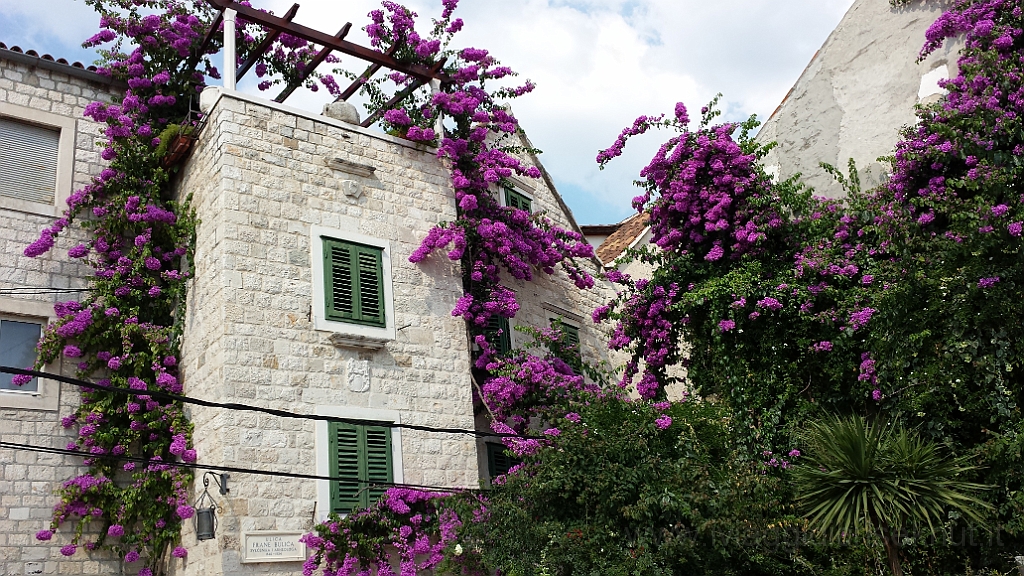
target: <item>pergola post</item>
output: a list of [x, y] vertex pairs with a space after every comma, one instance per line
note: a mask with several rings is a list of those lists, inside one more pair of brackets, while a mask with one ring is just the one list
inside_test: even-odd
[[225, 89], [232, 90], [236, 90], [236, 71], [237, 67], [236, 44], [236, 11], [232, 9], [224, 9], [224, 37], [223, 39], [224, 51], [223, 80]]

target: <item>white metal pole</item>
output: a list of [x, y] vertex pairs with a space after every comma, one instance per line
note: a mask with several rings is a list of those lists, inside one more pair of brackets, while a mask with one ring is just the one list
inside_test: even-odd
[[231, 90], [235, 90], [236, 86], [236, 70], [237, 66], [236, 49], [236, 11], [231, 9], [224, 10], [224, 36], [223, 40], [224, 48], [224, 64], [222, 74], [225, 89]]
[[[436, 116], [435, 123], [435, 132], [438, 138], [438, 143], [444, 136], [444, 131], [443, 114], [439, 107], [435, 112]], [[432, 94], [440, 92], [440, 80], [436, 79], [431, 79], [429, 83]]]

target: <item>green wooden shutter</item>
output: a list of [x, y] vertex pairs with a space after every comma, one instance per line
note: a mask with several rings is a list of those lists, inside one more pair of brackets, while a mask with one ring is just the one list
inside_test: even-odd
[[327, 319], [331, 320], [385, 327], [386, 321], [383, 281], [382, 249], [323, 237], [323, 246], [325, 294], [325, 314]]
[[354, 246], [358, 259], [359, 311], [359, 320], [363, 323], [384, 327], [385, 323], [382, 259], [382, 249], [363, 246]]
[[[376, 502], [393, 481], [393, 471], [391, 433], [389, 427], [361, 426], [332, 422], [329, 425], [329, 448], [331, 456], [330, 476], [344, 478], [340, 480], [331, 481], [331, 510], [336, 513], [347, 513], [356, 508], [367, 507]], [[373, 487], [368, 486], [376, 481], [385, 485]]]
[[[377, 482], [388, 483], [393, 482], [392, 450], [390, 429], [382, 427], [364, 427], [366, 453], [366, 480], [371, 483]], [[389, 487], [385, 485], [371, 488], [364, 492], [364, 497], [361, 503], [364, 507], [372, 504], [378, 500]]]
[[521, 463], [521, 460], [513, 457], [508, 454], [505, 446], [501, 444], [487, 443], [488, 469], [490, 478], [494, 478], [501, 475], [507, 474], [510, 469], [514, 466]]
[[577, 347], [577, 351], [580, 341], [579, 328], [574, 326], [568, 325], [563, 323], [561, 327], [562, 329], [563, 337], [568, 344]]
[[519, 209], [529, 212], [532, 212], [532, 200], [526, 196], [509, 187], [505, 187], [505, 192], [506, 206]]
[[346, 513], [359, 506], [363, 495], [360, 491], [362, 485], [360, 481], [363, 458], [360, 449], [359, 427], [341, 423], [329, 422], [329, 448], [331, 459], [330, 476], [344, 478], [344, 480], [331, 481], [331, 494], [330, 503], [331, 511], [338, 513]]
[[356, 300], [354, 296], [357, 287], [353, 281], [352, 252], [351, 246], [339, 241], [325, 238], [323, 248], [326, 309], [326, 317], [332, 320], [351, 321], [356, 318]]
[[506, 354], [512, 349], [510, 327], [508, 319], [500, 316], [492, 316], [489, 320], [484, 332], [487, 341], [496, 349], [499, 354]]

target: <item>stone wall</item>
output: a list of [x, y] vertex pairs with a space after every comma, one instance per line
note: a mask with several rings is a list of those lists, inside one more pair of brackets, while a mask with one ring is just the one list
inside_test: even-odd
[[[464, 323], [449, 314], [461, 292], [459, 266], [437, 256], [417, 266], [407, 260], [431, 225], [455, 218], [455, 204], [445, 170], [431, 149], [357, 127], [228, 92], [217, 101], [179, 189], [191, 195], [199, 220], [195, 279], [190, 293], [183, 353], [184, 381], [188, 395], [219, 401], [240, 402], [298, 412], [388, 418], [431, 427], [473, 428], [468, 345]], [[393, 317], [394, 335], [374, 350], [332, 340], [333, 332], [316, 328], [312, 310], [315, 293], [312, 233], [321, 227], [389, 242], [394, 301], [386, 303]], [[231, 494], [217, 499], [223, 507], [218, 539], [195, 545], [180, 574], [242, 573], [239, 556], [240, 532], [256, 530], [308, 530], [325, 512], [317, 481], [279, 479], [240, 474], [231, 479]], [[317, 460], [326, 452], [313, 421], [191, 408], [197, 449], [202, 462], [325, 475]], [[395, 479], [406, 483], [448, 486], [475, 486], [478, 477], [473, 437], [404, 431], [396, 436], [403, 457]], [[249, 564], [245, 572], [295, 574], [296, 564]], [[361, 175], [331, 168], [327, 162], [338, 158]], [[185, 545], [193, 546], [193, 535], [185, 534]]]
[[786, 98], [758, 133], [757, 140], [763, 143], [775, 140], [779, 145], [764, 161], [767, 170], [783, 179], [802, 173], [804, 182], [815, 189], [816, 194], [831, 197], [843, 196], [843, 190], [818, 164], [824, 162], [840, 168], [846, 175], [848, 159], [853, 158], [858, 165], [864, 189], [887, 180], [888, 165], [876, 159], [892, 154], [901, 127], [915, 124], [914, 104], [935, 100], [942, 91], [937, 84], [938, 79], [956, 76], [957, 53], [961, 43], [949, 43], [918, 64], [918, 54], [925, 41], [925, 31], [950, 4], [946, 0], [932, 1], [917, 0], [896, 9], [883, 0], [857, 0], [811, 61]]
[[[35, 121], [56, 118], [73, 133], [71, 154], [59, 160], [61, 170], [68, 174], [52, 207], [27, 207], [0, 201], [0, 313], [9, 318], [27, 317], [43, 321], [53, 316], [52, 302], [76, 299], [78, 294], [10, 294], [13, 288], [78, 288], [86, 285], [89, 268], [66, 257], [66, 250], [80, 241], [80, 231], [61, 236], [52, 252], [37, 258], [26, 258], [22, 252], [64, 208], [63, 198], [98, 174], [103, 164], [95, 144], [102, 126], [82, 117], [84, 107], [95, 100], [110, 102], [118, 90], [95, 75], [95, 82], [82, 78], [83, 71], [58, 72], [53, 64], [45, 68], [0, 57], [0, 115]], [[0, 448], [0, 575], [55, 574], [115, 574], [120, 570], [119, 563], [106, 555], [81, 553], [65, 558], [58, 550], [71, 539], [59, 532], [49, 543], [35, 540], [35, 533], [49, 526], [52, 509], [58, 500], [52, 493], [63, 481], [83, 471], [77, 458]], [[80, 402], [77, 387], [46, 382], [47, 409], [13, 409], [12, 394], [0, 393], [0, 440], [62, 449], [75, 435], [60, 426], [60, 417], [71, 415]], [[47, 369], [72, 375], [73, 367], [56, 365]]]
[[[447, 172], [432, 148], [232, 92], [213, 105], [208, 124], [177, 183], [182, 200], [189, 195], [199, 218], [195, 279], [190, 287], [182, 365], [186, 393], [201, 399], [249, 404], [297, 412], [389, 420], [433, 427], [474, 428], [469, 343], [464, 321], [449, 314], [461, 292], [461, 267], [438, 254], [415, 266], [407, 260], [432, 225], [457, 216]], [[50, 543], [36, 542], [33, 534], [48, 526], [56, 485], [84, 470], [71, 458], [0, 449], [0, 575], [134, 573], [138, 566], [124, 566], [107, 554], [80, 552], [66, 559], [58, 551], [68, 540], [60, 531]], [[191, 550], [188, 560], [174, 560], [173, 571], [183, 574], [298, 573], [297, 563], [241, 565], [240, 540], [244, 532], [271, 530], [303, 532], [324, 516], [324, 482], [233, 474], [228, 495], [215, 494], [220, 522], [217, 539], [198, 543], [188, 522], [182, 543]], [[382, 341], [336, 334], [317, 323], [314, 248], [321, 230], [383, 241], [391, 274], [389, 336]], [[200, 463], [326, 475], [322, 426], [313, 421], [190, 407]], [[0, 114], [16, 115], [23, 108], [67, 118], [74, 133], [73, 154], [60, 162], [70, 173], [68, 186], [58, 191], [58, 203], [103, 168], [95, 142], [102, 126], [80, 117], [85, 106], [95, 100], [112, 101], [118, 91], [102, 83], [5, 60], [0, 88]], [[62, 236], [53, 252], [38, 259], [26, 259], [21, 253], [60, 212], [59, 207], [30, 209], [0, 204], [0, 289], [86, 286], [90, 269], [66, 258], [66, 250], [83, 238]], [[474, 487], [479, 480], [478, 444], [472, 436], [396, 430], [396, 481], [414, 484]], [[589, 361], [604, 357], [604, 336], [589, 320], [590, 311], [612, 294], [601, 280], [595, 290], [581, 293], [561, 272], [530, 283], [511, 283], [524, 306], [515, 322], [544, 327], [557, 315], [579, 326], [584, 354]], [[80, 401], [75, 387], [54, 385], [54, 410], [26, 410], [0, 406], [0, 436], [5, 441], [62, 447], [75, 437], [60, 427], [60, 418], [71, 414]], [[67, 295], [0, 296], [0, 314], [51, 318], [53, 301], [72, 299]], [[564, 228], [577, 229], [567, 209], [546, 181], [532, 182], [534, 207]], [[596, 276], [597, 264], [583, 263]], [[48, 367], [71, 374], [70, 367]]]

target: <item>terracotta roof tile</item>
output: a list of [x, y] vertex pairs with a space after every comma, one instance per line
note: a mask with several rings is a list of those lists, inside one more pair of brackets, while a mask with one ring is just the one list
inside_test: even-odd
[[8, 47], [5, 43], [0, 42], [0, 49], [8, 50], [12, 52], [19, 53], [64, 65], [94, 72], [97, 70], [96, 66], [87, 66], [77, 61], [70, 64], [65, 58], [55, 58], [49, 54], [44, 54], [40, 55], [37, 51], [31, 49], [24, 50], [18, 46], [12, 46]]
[[643, 234], [648, 225], [649, 217], [647, 213], [634, 215], [620, 224], [617, 230], [607, 237], [603, 243], [596, 250], [597, 257], [603, 264], [607, 265], [618, 257]]

